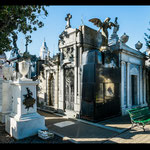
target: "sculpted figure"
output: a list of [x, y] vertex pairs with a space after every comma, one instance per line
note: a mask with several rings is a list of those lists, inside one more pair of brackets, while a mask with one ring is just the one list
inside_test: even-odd
[[113, 29], [113, 34], [116, 34], [119, 29], [119, 25], [117, 21], [118, 17], [116, 17], [115, 20], [114, 24], [116, 25]]
[[110, 30], [112, 26], [116, 27], [116, 25], [114, 23], [110, 22], [109, 22], [111, 18], [107, 17], [104, 21], [105, 22], [101, 22], [101, 20], [97, 18], [93, 18], [89, 20], [90, 22], [94, 23], [94, 26], [95, 24], [98, 28], [99, 27], [98, 33], [100, 30], [102, 30], [102, 45], [100, 46], [108, 46], [108, 31], [107, 31], [109, 27]]

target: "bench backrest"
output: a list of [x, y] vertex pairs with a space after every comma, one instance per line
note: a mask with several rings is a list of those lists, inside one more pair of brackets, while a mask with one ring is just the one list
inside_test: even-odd
[[136, 108], [129, 110], [128, 111], [128, 112], [132, 120], [134, 120], [147, 115], [150, 114], [150, 111], [149, 107], [138, 107], [140, 108]]

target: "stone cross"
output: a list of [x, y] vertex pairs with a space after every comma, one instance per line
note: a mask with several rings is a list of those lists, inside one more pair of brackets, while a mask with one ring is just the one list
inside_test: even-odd
[[70, 13], [66, 15], [68, 16], [64, 19], [67, 21], [67, 24], [65, 28], [66, 28], [66, 29], [71, 27], [70, 22], [71, 17], [72, 19], [72, 15], [70, 15]]

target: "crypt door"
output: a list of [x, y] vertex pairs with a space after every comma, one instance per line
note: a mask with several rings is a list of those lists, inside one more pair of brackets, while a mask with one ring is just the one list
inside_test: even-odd
[[48, 95], [49, 93], [48, 98], [49, 96], [49, 104], [50, 106], [54, 106], [54, 88], [55, 90], [54, 78], [52, 74], [49, 79], [49, 87], [48, 85], [49, 89], [48, 91], [49, 91]]
[[70, 69], [65, 69], [65, 77], [64, 75], [65, 81], [64, 79], [65, 83], [64, 98], [65, 98], [64, 105], [64, 109], [67, 110], [65, 109], [70, 110], [74, 110], [74, 69], [72, 68], [68, 68]]
[[137, 76], [135, 75], [131, 75], [131, 91], [132, 105], [134, 105], [132, 106], [137, 105]]

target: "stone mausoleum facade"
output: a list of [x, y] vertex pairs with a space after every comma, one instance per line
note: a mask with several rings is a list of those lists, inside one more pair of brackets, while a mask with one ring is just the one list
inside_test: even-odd
[[111, 117], [119, 115], [126, 115], [128, 109], [139, 106], [143, 106], [147, 105], [148, 92], [147, 83], [148, 79], [147, 66], [145, 67], [146, 55], [140, 51], [141, 46], [140, 42], [136, 44], [136, 48], [134, 49], [130, 47], [126, 44], [129, 38], [126, 34], [123, 35], [119, 38], [116, 32], [113, 32], [109, 39], [108, 45], [110, 50], [100, 51], [99, 49], [102, 43], [102, 34], [91, 28], [85, 25], [79, 26], [79, 28], [71, 28], [70, 21], [72, 17], [69, 13], [66, 18], [67, 24], [63, 32], [60, 34], [58, 43], [59, 47], [59, 53], [52, 58], [49, 55], [50, 53], [45, 41], [44, 42], [40, 53], [41, 59], [38, 60], [37, 65], [37, 76], [40, 81], [38, 88], [37, 86], [38, 107], [42, 109], [54, 111], [68, 116], [69, 117], [76, 117], [96, 122]]

